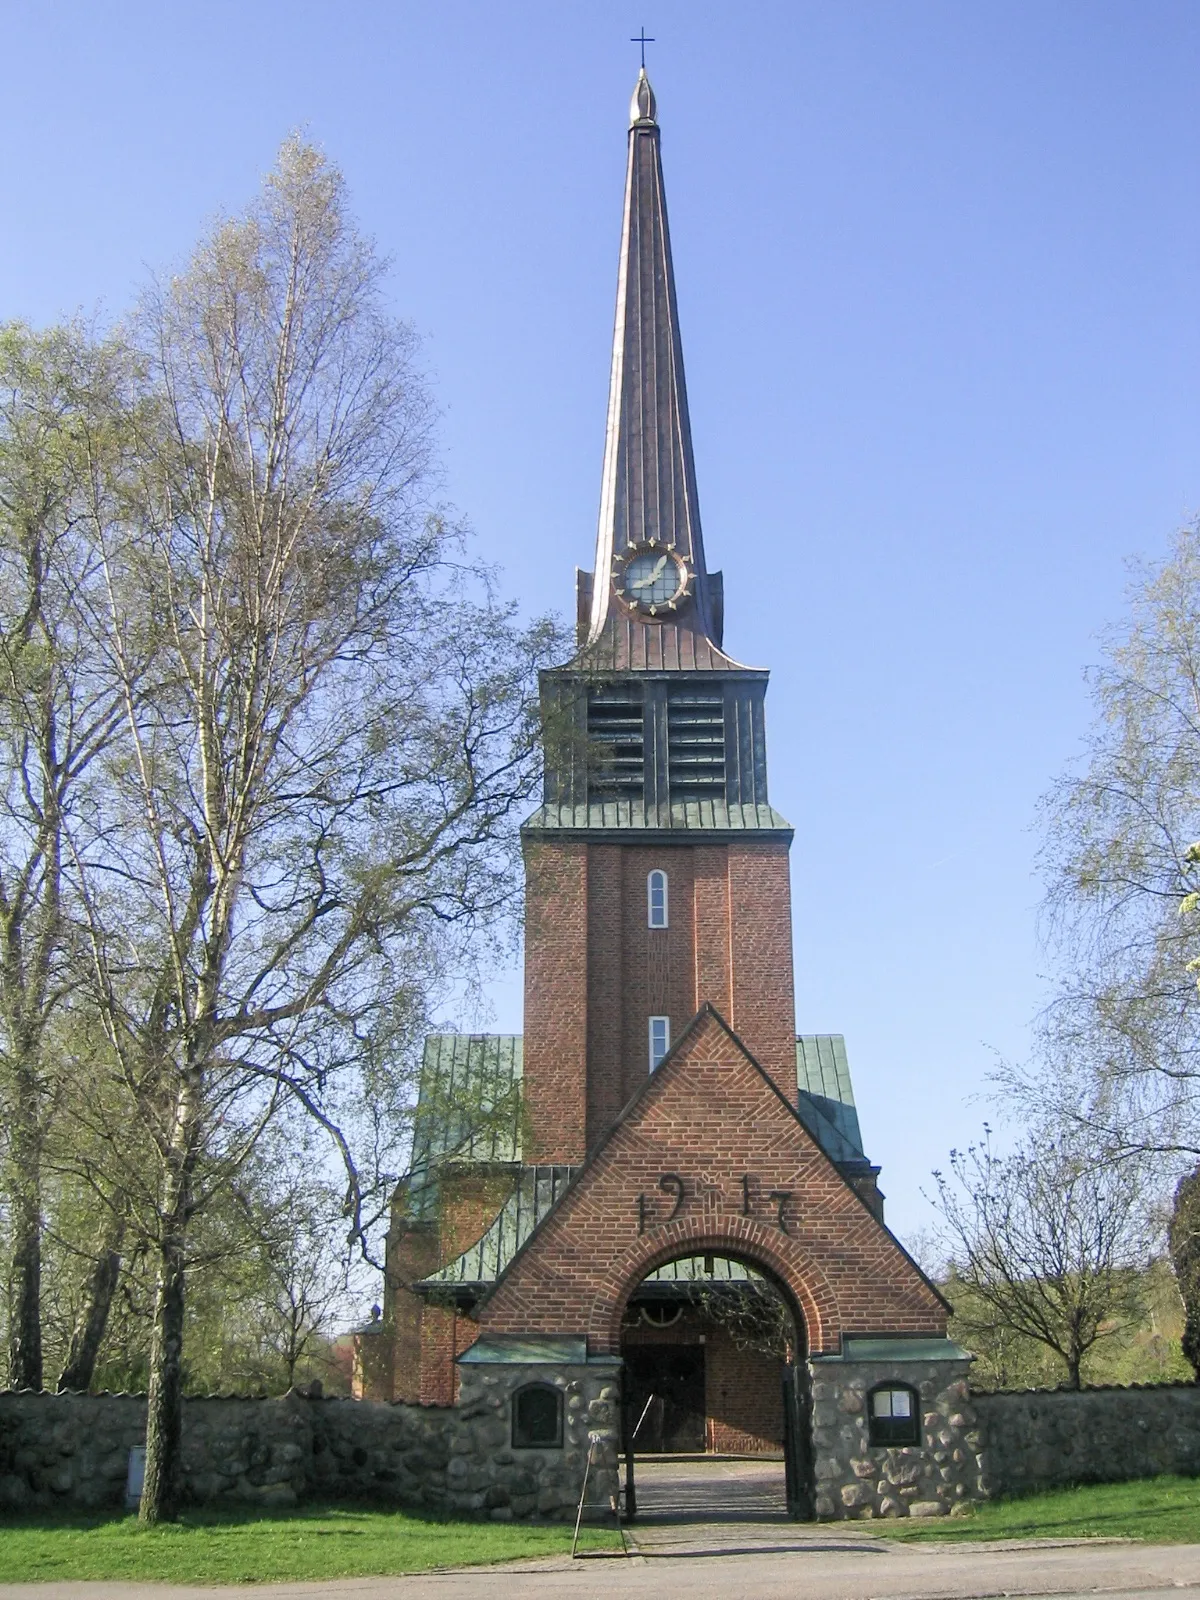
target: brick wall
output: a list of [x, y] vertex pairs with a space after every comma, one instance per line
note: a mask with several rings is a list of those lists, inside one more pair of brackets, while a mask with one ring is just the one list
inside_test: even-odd
[[694, 932], [694, 1010], [707, 1001], [727, 1018], [732, 1016], [731, 996], [728, 847], [721, 845], [700, 845], [692, 849], [693, 922]]
[[[838, 1173], [724, 1025], [712, 1012], [704, 1014], [676, 1054], [644, 1083], [640, 1098], [478, 1312], [483, 1331], [587, 1334], [594, 1353], [618, 1352], [622, 1311], [631, 1292], [648, 1272], [672, 1258], [712, 1250], [749, 1261], [786, 1285], [803, 1316], [810, 1350], [835, 1350], [843, 1333], [945, 1333], [946, 1309], [893, 1239]], [[677, 1173], [685, 1182], [685, 1203], [672, 1221], [673, 1198], [658, 1187], [663, 1173]], [[790, 1191], [781, 1230], [773, 1191]], [[749, 1215], [744, 1213], [743, 1173], [751, 1176]]]
[[791, 1102], [797, 1093], [793, 963], [788, 844], [764, 839], [729, 845], [729, 920], [732, 979], [731, 1014], [726, 1019]]
[[626, 1086], [625, 1041], [621, 1021], [624, 1011], [624, 948], [625, 910], [621, 845], [590, 845], [588, 855], [587, 1079], [587, 1141], [589, 1148], [615, 1119], [628, 1097]]
[[526, 886], [524, 1063], [524, 1091], [531, 1141], [524, 1159], [547, 1163], [577, 1163], [585, 1157], [587, 1137], [588, 896], [588, 845], [579, 841], [525, 840]]
[[[648, 1018], [667, 1015], [675, 1038], [706, 1001], [727, 1017], [790, 1099], [795, 1095], [795, 1038], [788, 848], [786, 842], [751, 839], [730, 844], [667, 845], [533, 841], [526, 844], [527, 880], [525, 1096], [540, 1161], [577, 1161], [599, 1140], [643, 1082], [648, 1072]], [[669, 875], [669, 927], [648, 928], [646, 880], [656, 867]]]
[[439, 1183], [440, 1204], [435, 1221], [414, 1222], [403, 1215], [404, 1194], [398, 1196], [388, 1240], [384, 1323], [388, 1336], [386, 1358], [374, 1357], [356, 1392], [362, 1398], [429, 1404], [451, 1404], [455, 1395], [454, 1358], [477, 1333], [476, 1325], [468, 1322], [466, 1334], [460, 1326], [464, 1319], [449, 1310], [430, 1306], [407, 1286], [426, 1277], [478, 1241], [512, 1191], [513, 1177], [471, 1169], [446, 1172]]
[[706, 1338], [706, 1399], [708, 1415], [708, 1449], [718, 1452], [756, 1454], [783, 1451], [783, 1359], [737, 1345], [726, 1330], [715, 1326]]
[[388, 1352], [362, 1368], [360, 1398], [417, 1402], [420, 1398], [421, 1327], [424, 1310], [423, 1300], [408, 1288], [438, 1266], [438, 1232], [436, 1223], [408, 1221], [394, 1208], [387, 1246], [383, 1328]]

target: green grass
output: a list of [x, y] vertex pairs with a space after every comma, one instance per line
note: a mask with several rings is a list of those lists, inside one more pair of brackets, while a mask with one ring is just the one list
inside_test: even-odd
[[1130, 1482], [1078, 1486], [983, 1504], [965, 1515], [933, 1520], [876, 1521], [871, 1531], [908, 1541], [1004, 1540], [1034, 1538], [1121, 1538], [1157, 1543], [1200, 1543], [1200, 1479], [1165, 1476]]
[[[115, 1514], [19, 1516], [0, 1519], [0, 1582], [67, 1580], [162, 1581], [217, 1584], [403, 1574], [445, 1566], [486, 1564], [569, 1552], [572, 1527], [441, 1519], [388, 1510], [329, 1507], [259, 1515], [251, 1511], [193, 1512], [177, 1523], [143, 1529], [133, 1516]], [[602, 1529], [584, 1529], [580, 1548], [619, 1548], [618, 1534]]]

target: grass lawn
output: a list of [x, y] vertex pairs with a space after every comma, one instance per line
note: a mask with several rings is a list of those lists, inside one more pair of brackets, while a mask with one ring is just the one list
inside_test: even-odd
[[[143, 1529], [132, 1515], [21, 1516], [0, 1518], [0, 1582], [94, 1579], [218, 1583], [388, 1575], [417, 1572], [441, 1566], [483, 1564], [569, 1552], [572, 1526], [433, 1519], [399, 1511], [333, 1507], [260, 1515], [250, 1511], [193, 1512], [176, 1524]], [[579, 1548], [619, 1548], [619, 1535], [605, 1529], [584, 1529]]]
[[908, 1541], [992, 1540], [1034, 1538], [1118, 1537], [1157, 1543], [1200, 1542], [1200, 1479], [1165, 1476], [1132, 1482], [1079, 1486], [982, 1504], [966, 1515], [930, 1520], [873, 1521], [872, 1532]]

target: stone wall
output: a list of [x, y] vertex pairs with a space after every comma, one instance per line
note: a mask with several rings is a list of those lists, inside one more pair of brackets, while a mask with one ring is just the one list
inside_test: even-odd
[[[568, 1518], [577, 1506], [589, 1449], [595, 1444], [587, 1500], [594, 1512], [603, 1511], [616, 1488], [619, 1391], [615, 1367], [607, 1364], [575, 1366], [463, 1366], [459, 1404], [453, 1407], [423, 1407], [338, 1399], [312, 1399], [293, 1393], [278, 1399], [192, 1398], [184, 1404], [183, 1469], [186, 1495], [192, 1504], [254, 1503], [285, 1508], [307, 1499], [362, 1499], [464, 1513], [488, 1513], [498, 1521], [533, 1515]], [[143, 1397], [0, 1392], [0, 1511], [60, 1507], [99, 1508], [123, 1503], [130, 1450], [144, 1441], [146, 1403]], [[514, 1389], [532, 1380], [552, 1383], [564, 1392], [564, 1447], [534, 1451], [511, 1449], [510, 1399]]]
[[[946, 1515], [984, 1494], [982, 1439], [967, 1387], [967, 1361], [937, 1361], [870, 1363], [835, 1358], [813, 1361], [813, 1422], [817, 1517], [823, 1519]], [[881, 1447], [868, 1444], [867, 1394], [877, 1383], [902, 1382], [917, 1390], [921, 1404], [922, 1444], [912, 1447]]]
[[[593, 1513], [603, 1513], [617, 1492], [620, 1425], [619, 1362], [582, 1365], [461, 1365], [460, 1392], [451, 1441], [451, 1458], [447, 1467], [448, 1504], [459, 1510], [489, 1510], [497, 1521], [536, 1514], [565, 1519], [577, 1508], [590, 1449], [594, 1453], [588, 1479], [587, 1505]], [[564, 1447], [556, 1450], [517, 1450], [510, 1447], [511, 1394], [517, 1387], [536, 1382], [551, 1384], [564, 1392]]]
[[987, 1494], [1018, 1494], [1038, 1488], [1080, 1482], [1122, 1481], [1161, 1474], [1200, 1475], [1200, 1387], [1188, 1384], [1131, 1387], [973, 1394], [970, 1402], [986, 1438], [983, 1480]]

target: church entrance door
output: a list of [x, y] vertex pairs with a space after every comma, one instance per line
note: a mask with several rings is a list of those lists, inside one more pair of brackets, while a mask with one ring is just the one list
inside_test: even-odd
[[624, 1418], [625, 1436], [639, 1455], [704, 1451], [706, 1446], [705, 1373], [705, 1347], [701, 1345], [662, 1345], [628, 1346], [625, 1353]]

